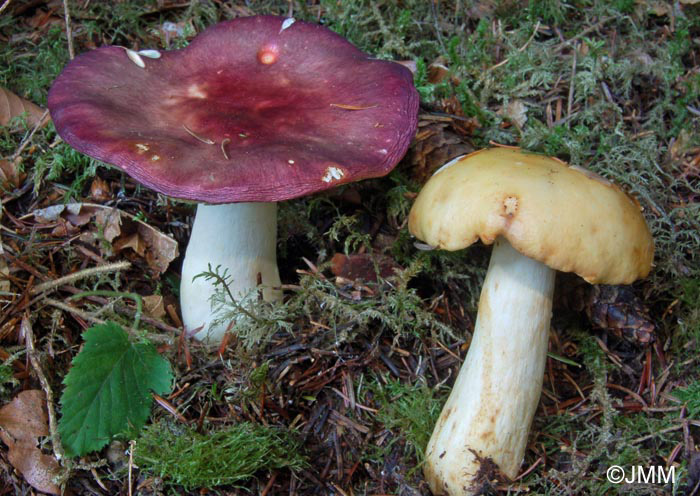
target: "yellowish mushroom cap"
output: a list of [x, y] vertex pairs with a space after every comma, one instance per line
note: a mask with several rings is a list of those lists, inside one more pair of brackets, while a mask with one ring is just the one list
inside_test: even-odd
[[427, 182], [415, 201], [409, 216], [409, 231], [419, 239], [435, 247], [447, 250], [463, 249], [478, 240], [490, 245], [499, 236], [505, 237], [516, 250], [557, 270], [576, 273], [591, 283], [628, 284], [650, 272], [654, 251], [653, 240], [638, 203], [616, 186], [599, 176], [556, 159], [506, 148], [493, 148], [475, 152], [444, 166]]

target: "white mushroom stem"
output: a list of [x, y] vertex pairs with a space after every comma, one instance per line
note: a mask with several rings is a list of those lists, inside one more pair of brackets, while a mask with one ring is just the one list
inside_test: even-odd
[[493, 463], [508, 477], [515, 478], [523, 459], [529, 430], [539, 401], [546, 359], [555, 271], [543, 264], [520, 254], [503, 238], [498, 238], [495, 243], [480, 299], [474, 334], [467, 356], [434, 430], [427, 448], [427, 458], [424, 471], [434, 495], [480, 495], [479, 489], [494, 475]]
[[209, 325], [213, 319], [210, 297], [217, 291], [213, 283], [200, 276], [193, 281], [194, 277], [208, 270], [209, 264], [213, 270], [219, 265], [221, 274], [225, 268], [231, 279], [229, 288], [235, 298], [241, 298], [249, 294], [261, 283], [263, 287], [263, 298], [267, 301], [281, 299], [280, 280], [276, 259], [277, 203], [234, 203], [219, 205], [198, 205], [190, 239], [183, 262], [180, 295], [183, 323], [186, 330], [191, 331], [201, 328], [194, 337], [216, 343], [221, 341], [229, 322], [218, 325]]

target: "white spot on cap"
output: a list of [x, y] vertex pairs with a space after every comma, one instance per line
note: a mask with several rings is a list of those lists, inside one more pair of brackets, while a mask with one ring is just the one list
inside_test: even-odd
[[142, 154], [149, 150], [149, 146], [146, 144], [137, 143], [136, 145], [135, 145], [139, 154]]
[[147, 57], [153, 59], [158, 59], [161, 57], [161, 53], [157, 50], [153, 49], [145, 49], [137, 52], [139, 55]]
[[292, 26], [295, 22], [295, 18], [289, 17], [291, 18], [286, 18], [283, 22], [281, 28], [279, 32], [280, 33], [285, 30]]
[[207, 96], [206, 92], [204, 92], [200, 85], [199, 85], [195, 83], [189, 86], [187, 90], [187, 96], [191, 98], [195, 98], [202, 99], [206, 98]]
[[131, 49], [125, 48], [126, 53], [129, 59], [141, 68], [146, 68], [145, 63], [139, 54]]
[[288, 164], [292, 165], [296, 162], [292, 159], [290, 159], [286, 162], [288, 162]]
[[153, 161], [157, 161], [160, 160], [160, 156], [155, 154], [151, 156], [151, 160]]
[[388, 153], [387, 149], [380, 149], [379, 152], [380, 153], [384, 155], [388, 154]]
[[327, 168], [323, 177], [322, 176], [322, 181], [328, 183], [332, 182], [334, 180], [340, 180], [345, 174], [343, 170], [334, 166], [332, 166]]

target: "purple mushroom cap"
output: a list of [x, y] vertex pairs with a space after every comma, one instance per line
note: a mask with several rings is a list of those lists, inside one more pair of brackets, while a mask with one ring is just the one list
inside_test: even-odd
[[97, 159], [118, 166], [142, 184], [169, 196], [212, 203], [285, 200], [326, 189], [344, 183], [387, 174], [404, 155], [415, 133], [419, 98], [409, 70], [397, 63], [371, 58], [336, 33], [318, 25], [274, 16], [255, 16], [219, 23], [202, 32], [185, 49], [161, 52], [159, 58], [140, 57], [122, 47], [107, 46], [82, 54], [68, 64], [49, 90], [48, 106], [59, 135], [75, 149]]

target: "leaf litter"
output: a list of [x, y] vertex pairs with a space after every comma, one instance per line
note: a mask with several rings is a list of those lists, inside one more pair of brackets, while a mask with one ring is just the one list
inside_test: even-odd
[[[160, 320], [158, 331], [177, 338], [158, 348], [172, 359], [177, 378], [174, 391], [155, 408], [153, 427], [177, 412], [172, 432], [219, 432], [242, 421], [299, 432], [302, 452], [313, 468], [294, 471], [272, 469], [269, 476], [240, 482], [250, 491], [265, 494], [372, 493], [427, 494], [412, 442], [425, 427], [391, 404], [438, 406], [467, 350], [486, 252], [476, 247], [470, 257], [433, 251], [417, 254], [405, 227], [406, 210], [422, 183], [446, 161], [492, 142], [525, 146], [617, 174], [640, 196], [660, 242], [657, 279], [620, 291], [614, 288], [573, 291], [573, 304], [559, 302], [549, 344], [555, 359], [548, 361], [543, 396], [521, 481], [511, 486], [499, 482], [492, 490], [503, 495], [511, 491], [592, 493], [601, 490], [597, 469], [616, 458], [689, 466], [689, 482], [697, 481], [697, 424], [672, 397], [675, 387], [694, 384], [700, 327], [696, 309], [698, 240], [690, 227], [697, 225], [699, 144], [695, 124], [666, 135], [669, 116], [697, 112], [697, 47], [683, 43], [698, 36], [690, 1], [659, 8], [660, 2], [622, 3], [589, 17], [585, 12], [572, 17], [554, 1], [511, 10], [494, 1], [457, 9], [459, 2], [406, 2], [400, 6], [364, 2], [259, 5], [193, 9], [167, 0], [150, 10], [120, 1], [113, 16], [101, 17], [100, 2], [71, 3], [74, 24], [95, 27], [109, 43], [132, 47], [178, 48], [211, 21], [258, 13], [273, 13], [326, 23], [370, 53], [409, 60], [423, 98], [418, 133], [407, 158], [389, 178], [344, 187], [341, 192], [280, 206], [280, 265], [287, 295], [284, 305], [254, 315], [276, 330], [249, 348], [243, 333], [231, 337], [215, 359], [180, 332], [177, 311], [177, 241], [185, 245], [193, 207], [165, 201], [114, 171], [101, 169], [89, 192], [73, 185], [73, 158], [64, 156], [50, 126], [40, 129], [19, 155], [23, 162], [7, 162], [23, 138], [15, 132], [3, 146], [2, 241], [0, 282], [8, 292], [0, 314], [1, 357], [18, 344], [19, 316], [28, 309], [38, 316], [41, 352], [60, 378], [94, 317], [115, 317], [128, 326], [131, 318], [110, 298], [94, 296], [75, 302], [67, 295], [96, 289], [137, 292], [143, 296], [145, 313]], [[63, 29], [59, 1], [31, 11], [11, 1], [8, 13], [32, 28], [0, 27], [0, 41], [23, 50], [16, 74], [42, 72], [33, 62], [36, 46]], [[132, 268], [92, 276], [53, 288], [56, 300], [71, 305], [60, 310], [31, 288], [126, 257]], [[454, 335], [415, 332], [415, 325], [398, 326], [395, 315], [419, 315], [401, 306], [418, 302], [419, 309], [455, 331]], [[19, 169], [29, 170], [53, 154], [52, 178], [30, 195]], [[169, 492], [154, 471], [133, 467], [143, 493]], [[682, 53], [678, 77], [665, 87], [665, 46]], [[94, 469], [112, 493], [126, 492], [126, 478], [105, 477], [115, 466]], [[359, 220], [341, 237], [328, 237], [329, 226], [345, 215]], [[73, 472], [69, 485], [78, 492], [94, 482], [90, 472]], [[75, 42], [87, 50], [99, 42], [90, 30], [74, 31]], [[639, 153], [651, 156], [665, 182], [659, 186]], [[1, 83], [24, 94], [45, 94], [46, 88], [25, 88], [8, 80]], [[14, 361], [10, 369], [28, 387], [34, 380]], [[150, 446], [159, 447], [158, 427], [148, 428]], [[431, 395], [414, 396], [413, 388], [427, 383]], [[664, 494], [662, 486], [643, 488], [643, 494]], [[156, 242], [142, 232], [139, 221], [148, 226]], [[565, 361], [585, 363], [581, 371]], [[652, 436], [631, 446], [629, 439]]]
[[25, 478], [35, 489], [51, 494], [61, 494], [59, 486], [53, 481], [59, 474], [60, 467], [56, 459], [52, 456], [43, 454], [38, 445], [39, 438], [48, 436], [49, 432], [44, 393], [39, 390], [26, 390], [21, 392], [9, 403], [0, 408], [0, 438], [8, 447], [8, 460]]

